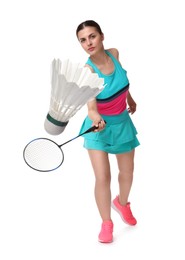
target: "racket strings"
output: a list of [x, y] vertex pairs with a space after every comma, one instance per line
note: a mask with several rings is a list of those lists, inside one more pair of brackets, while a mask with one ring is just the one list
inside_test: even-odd
[[39, 171], [49, 171], [53, 170], [57, 168], [62, 164], [64, 157], [62, 150], [59, 147], [56, 143], [49, 139], [43, 138], [38, 138], [29, 143], [25, 148], [24, 153], [24, 158], [27, 164], [32, 168]]

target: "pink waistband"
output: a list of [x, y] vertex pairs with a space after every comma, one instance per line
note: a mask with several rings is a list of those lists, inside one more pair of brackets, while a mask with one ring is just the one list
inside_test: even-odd
[[117, 115], [121, 113], [126, 109], [127, 105], [126, 100], [128, 90], [116, 98], [110, 101], [102, 102], [97, 102], [97, 104], [98, 112], [103, 115]]

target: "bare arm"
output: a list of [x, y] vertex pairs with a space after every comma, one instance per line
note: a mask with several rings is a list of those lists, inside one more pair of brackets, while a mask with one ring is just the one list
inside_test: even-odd
[[88, 108], [88, 114], [89, 118], [93, 121], [93, 125], [97, 126], [98, 128], [98, 129], [94, 131], [100, 131], [104, 129], [105, 125], [105, 123], [101, 116], [98, 112], [97, 107], [96, 101], [95, 99], [93, 100], [88, 102], [87, 106]]
[[[93, 121], [93, 124], [92, 125], [97, 127], [99, 128], [95, 130], [95, 132], [103, 130], [105, 126], [105, 123], [98, 111], [97, 106], [96, 100], [95, 98], [93, 99], [87, 103], [88, 113], [89, 118]], [[87, 67], [92, 71], [90, 72], [94, 72], [92, 68], [87, 64], [85, 64], [85, 67]]]

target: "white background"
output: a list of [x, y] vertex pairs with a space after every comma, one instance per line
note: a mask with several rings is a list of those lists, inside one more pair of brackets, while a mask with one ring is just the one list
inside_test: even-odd
[[[48, 0], [17, 1], [8, 0], [0, 2], [0, 75], [1, 99], [0, 103], [1, 113], [1, 140], [0, 144], [1, 158], [0, 185], [0, 260], [20, 260], [99, 259], [125, 259], [129, 260], [142, 259], [185, 259], [184, 246], [185, 219], [184, 202], [184, 176], [185, 172], [184, 161], [184, 85], [185, 52], [184, 27], [185, 23], [183, 1], [162, 0], [98, 1], [70, 0], [66, 1]], [[104, 48], [116, 47], [119, 51], [121, 63], [128, 72], [132, 94], [137, 103], [137, 112], [132, 117], [139, 133], [138, 137], [142, 145], [136, 149], [135, 170], [135, 177], [130, 197], [133, 211], [139, 221], [137, 227], [127, 227], [115, 212], [112, 213], [115, 229], [115, 242], [108, 245], [98, 243], [97, 238], [101, 223], [94, 200], [93, 190], [94, 186], [94, 177], [86, 151], [82, 147], [82, 137], [68, 144], [64, 148], [65, 160], [61, 168], [51, 173], [40, 173], [30, 169], [23, 161], [22, 152], [27, 142], [36, 137], [44, 136], [52, 138], [61, 143], [77, 135], [86, 112], [86, 107], [73, 117], [62, 135], [56, 137], [48, 136], [43, 125], [49, 107], [50, 89], [50, 63], [55, 58], [67, 58], [84, 63], [87, 57], [77, 41], [75, 33], [77, 25], [87, 19], [93, 19], [100, 24], [105, 35]], [[117, 168], [114, 156], [110, 156], [112, 171], [112, 193], [113, 197], [118, 193]]]

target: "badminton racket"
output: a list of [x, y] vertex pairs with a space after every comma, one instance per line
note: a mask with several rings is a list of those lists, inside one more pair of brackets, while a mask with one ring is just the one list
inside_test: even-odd
[[67, 141], [60, 145], [48, 138], [38, 138], [34, 139], [28, 143], [25, 147], [23, 151], [23, 157], [27, 165], [31, 168], [38, 171], [43, 172], [49, 172], [58, 169], [62, 164], [64, 160], [64, 154], [61, 147], [66, 144], [74, 140], [83, 135], [93, 131], [99, 127], [95, 126], [92, 126], [92, 127], [75, 137]]

